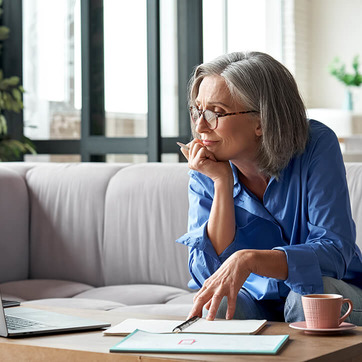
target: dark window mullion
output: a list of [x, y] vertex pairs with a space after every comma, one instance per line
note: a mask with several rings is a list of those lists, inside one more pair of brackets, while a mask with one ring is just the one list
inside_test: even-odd
[[38, 154], [63, 154], [61, 155], [70, 154], [80, 154], [80, 140], [32, 140], [33, 144], [34, 144]]
[[[105, 136], [105, 117], [104, 84], [104, 55], [103, 0], [81, 0], [81, 39], [82, 61], [82, 122], [81, 151], [82, 161], [91, 161], [93, 151], [90, 136]], [[97, 161], [101, 160], [97, 157]]]
[[159, 162], [161, 159], [161, 111], [160, 88], [160, 7], [159, 0], [147, 0], [147, 63], [148, 85], [148, 162]]
[[[23, 58], [22, 50], [22, 46], [18, 46], [23, 42], [22, 29], [22, 0], [3, 0], [3, 8], [4, 12], [2, 16], [2, 24], [10, 28], [10, 34], [8, 39], [3, 42], [3, 47], [2, 52], [3, 56], [1, 60], [1, 67], [4, 72], [4, 77], [17, 76], [20, 78], [20, 84], [22, 84], [22, 56]], [[12, 112], [5, 112], [5, 116], [8, 124], [8, 132], [11, 138], [20, 140], [23, 135], [23, 112], [18, 113]]]
[[202, 0], [193, 0], [191, 1], [177, 0], [177, 15], [178, 22], [177, 26], [178, 46], [178, 61], [179, 113], [179, 134], [181, 138], [190, 140], [191, 136], [191, 132], [188, 109], [188, 101], [187, 88], [189, 79], [195, 67], [203, 62], [203, 49]]

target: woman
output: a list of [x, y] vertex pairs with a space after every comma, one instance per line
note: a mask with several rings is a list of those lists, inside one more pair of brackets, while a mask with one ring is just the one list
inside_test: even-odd
[[189, 232], [176, 241], [189, 246], [189, 268], [192, 278], [188, 286], [195, 289], [201, 288], [196, 295], [189, 317], [202, 315], [204, 307], [208, 311], [207, 319], [212, 320], [216, 317], [247, 319], [263, 319], [292, 322], [304, 320], [300, 295], [316, 293], [338, 293], [353, 300], [354, 310], [349, 318], [351, 322], [362, 326], [362, 255], [355, 242], [355, 227], [352, 217], [343, 161], [338, 141], [334, 133], [324, 125], [314, 120], [307, 120], [304, 106], [293, 77], [285, 67], [267, 54], [257, 52], [228, 54], [197, 67], [190, 83], [189, 101], [192, 125], [195, 138], [182, 151], [188, 161], [190, 169], [189, 196]]

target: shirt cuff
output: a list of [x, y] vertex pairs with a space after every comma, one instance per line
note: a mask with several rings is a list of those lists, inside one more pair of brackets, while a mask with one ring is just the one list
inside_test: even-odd
[[239, 233], [239, 228], [236, 227], [234, 239], [230, 245], [221, 253], [218, 257], [221, 263], [222, 263], [234, 253], [239, 250], [241, 250], [240, 247], [240, 246], [237, 242], [238, 238], [239, 239], [238, 235], [240, 232]]
[[219, 261], [219, 258], [207, 234], [207, 221], [198, 228], [191, 231], [185, 234], [181, 237], [176, 240], [176, 242], [183, 244], [189, 247], [197, 249], [204, 252], [213, 258]]
[[284, 282], [290, 289], [299, 294], [303, 295], [307, 294], [324, 293], [322, 276], [317, 256], [312, 248], [306, 244], [299, 244], [273, 248], [273, 250], [280, 250], [285, 252], [287, 258], [288, 270], [288, 277]]

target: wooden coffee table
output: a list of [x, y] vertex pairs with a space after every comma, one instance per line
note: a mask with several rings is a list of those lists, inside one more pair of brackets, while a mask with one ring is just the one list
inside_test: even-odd
[[[227, 355], [205, 354], [162, 354], [158, 353], [128, 354], [109, 353], [109, 348], [118, 343], [123, 338], [119, 336], [103, 336], [102, 331], [98, 331], [52, 335], [37, 337], [30, 337], [18, 339], [0, 338], [0, 358], [1, 362], [10, 361], [48, 361], [52, 362], [63, 361], [71, 362], [76, 361], [168, 361], [270, 361], [327, 361], [361, 361], [362, 351], [362, 326], [341, 334], [327, 335], [308, 335], [301, 331], [290, 328], [287, 323], [268, 322], [266, 327], [262, 330], [260, 334], [289, 334], [289, 340], [277, 356], [263, 355]], [[53, 308], [37, 306], [39, 308], [110, 322], [113, 326], [127, 318], [172, 319], [181, 319], [177, 317], [131, 314], [126, 314], [109, 311], [101, 311]]]

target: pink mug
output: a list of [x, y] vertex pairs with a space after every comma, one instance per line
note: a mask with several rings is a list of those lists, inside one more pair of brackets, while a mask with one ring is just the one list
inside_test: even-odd
[[[352, 311], [353, 307], [352, 301], [349, 299], [337, 294], [311, 294], [302, 296], [302, 301], [306, 322], [307, 328], [316, 329], [320, 329], [337, 328], [349, 315]], [[346, 313], [340, 318], [343, 303], [348, 303], [349, 307]]]

